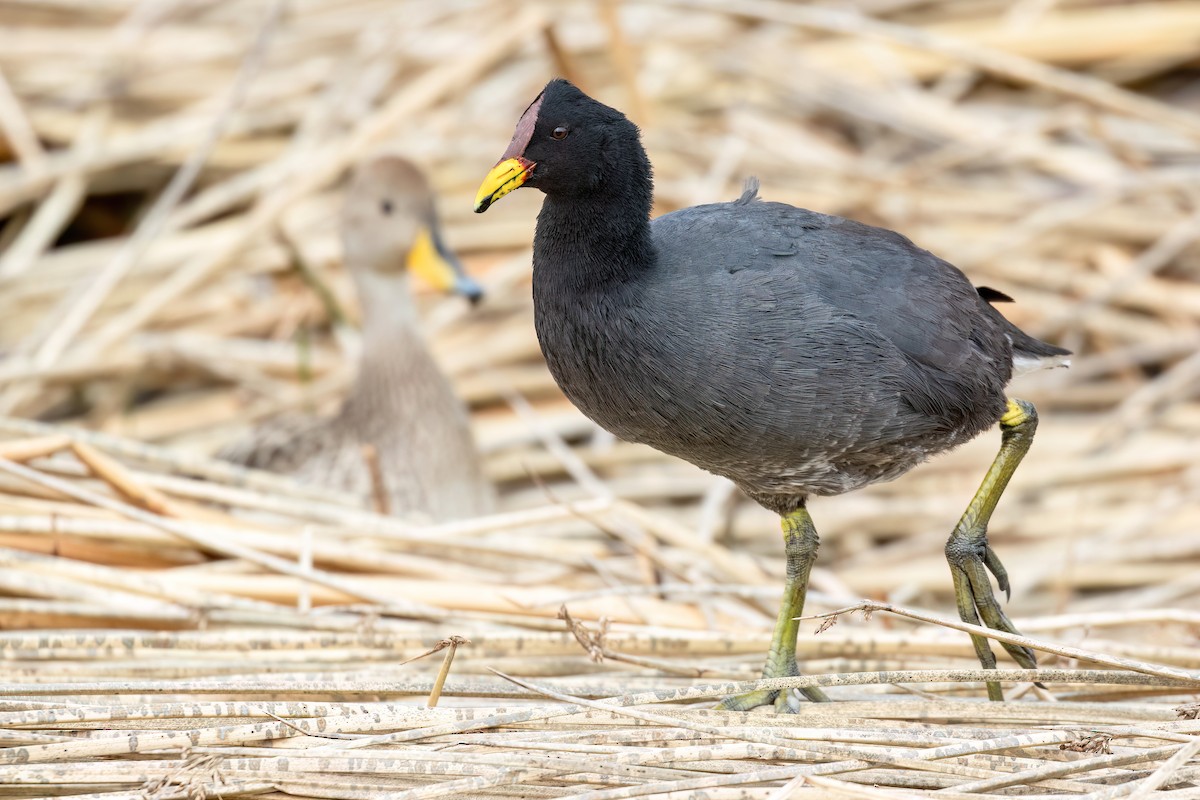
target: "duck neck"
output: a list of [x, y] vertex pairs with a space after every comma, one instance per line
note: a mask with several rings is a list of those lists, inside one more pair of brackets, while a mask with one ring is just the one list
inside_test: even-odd
[[382, 275], [364, 270], [354, 272], [362, 310], [362, 339], [358, 373], [342, 412], [344, 416], [373, 418], [410, 404], [409, 390], [412, 372], [428, 354], [418, 326], [415, 305], [410, 294], [407, 275]]
[[649, 224], [653, 190], [649, 163], [639, 145], [637, 158], [630, 158], [611, 170], [598, 190], [587, 194], [567, 196], [547, 195], [538, 217], [534, 253], [534, 280], [544, 284], [549, 281], [573, 292], [604, 290], [633, 282], [651, 271], [656, 263]]

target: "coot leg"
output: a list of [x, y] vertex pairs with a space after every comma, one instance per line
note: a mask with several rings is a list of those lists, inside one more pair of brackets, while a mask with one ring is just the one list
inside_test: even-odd
[[[1009, 399], [1006, 413], [1000, 419], [1002, 442], [1000, 450], [968, 507], [947, 542], [945, 551], [952, 573], [959, 615], [962, 621], [978, 625], [981, 619], [989, 628], [1015, 634], [1019, 633], [999, 605], [988, 577], [990, 570], [1001, 590], [1008, 594], [1010, 590], [1006, 571], [987, 541], [987, 526], [998, 501], [1014, 472], [1031, 445], [1038, 422], [1036, 408], [1027, 401]], [[996, 669], [996, 660], [985, 637], [972, 634], [972, 641], [981, 664], [986, 669]], [[1023, 668], [1036, 668], [1036, 656], [1028, 648], [1002, 643], [1005, 648]], [[989, 681], [987, 685], [989, 700], [1002, 700], [1003, 696], [999, 683]]]
[[[794, 619], [802, 614], [811, 568], [816, 557], [819, 541], [811, 517], [805, 508], [801, 508], [781, 518], [787, 558], [787, 574], [784, 593], [766, 663], [762, 674], [764, 678], [787, 677], [798, 675], [799, 671], [795, 655], [800, 621]], [[717, 707], [721, 709], [743, 711], [759, 706], [773, 703], [780, 712], [796, 711], [791, 704], [791, 691], [761, 690], [725, 698]], [[829, 698], [817, 686], [800, 690], [810, 701], [825, 701]]]

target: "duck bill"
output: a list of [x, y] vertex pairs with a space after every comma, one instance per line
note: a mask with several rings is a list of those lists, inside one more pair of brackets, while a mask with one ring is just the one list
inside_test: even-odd
[[443, 292], [460, 294], [475, 304], [483, 297], [482, 288], [465, 271], [461, 263], [453, 253], [446, 247], [436, 226], [430, 225], [421, 229], [407, 258], [407, 268], [432, 287]]
[[482, 183], [476, 196], [474, 209], [476, 213], [483, 213], [495, 202], [507, 194], [518, 188], [526, 182], [534, 169], [535, 163], [518, 156], [502, 160], [491, 170]]

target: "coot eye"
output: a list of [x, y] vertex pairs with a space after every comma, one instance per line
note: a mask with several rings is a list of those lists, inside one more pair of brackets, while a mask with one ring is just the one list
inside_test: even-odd
[[559, 126], [554, 129], [552, 133], [552, 138], [556, 140], [560, 140], [565, 139], [568, 134], [568, 129], [563, 126]]
[[390, 215], [393, 210], [393, 205], [391, 201], [386, 199], [380, 202], [380, 208], [384, 215]]

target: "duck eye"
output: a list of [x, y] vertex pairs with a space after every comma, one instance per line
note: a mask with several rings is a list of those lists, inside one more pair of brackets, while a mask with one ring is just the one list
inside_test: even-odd
[[565, 139], [568, 134], [568, 129], [563, 126], [559, 126], [554, 129], [552, 133], [552, 138], [556, 140], [560, 140]]
[[384, 215], [390, 215], [393, 210], [393, 203], [389, 200], [386, 199], [380, 202], [380, 208]]

